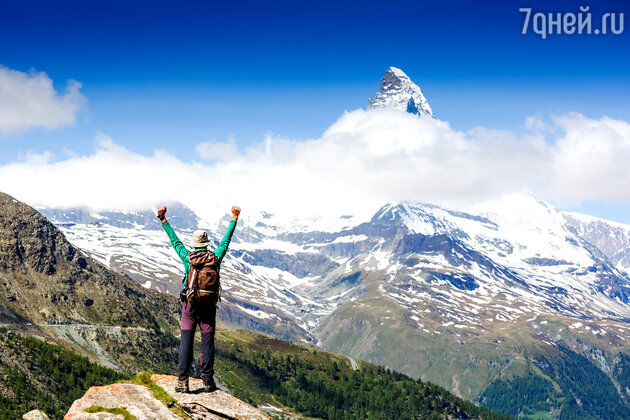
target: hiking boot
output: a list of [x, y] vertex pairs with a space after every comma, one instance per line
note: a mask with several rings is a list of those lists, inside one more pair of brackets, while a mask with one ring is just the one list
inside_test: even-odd
[[185, 380], [178, 380], [177, 385], [175, 388], [175, 392], [185, 393], [189, 393], [190, 392], [189, 387], [189, 380], [187, 379]]
[[213, 392], [218, 389], [218, 388], [213, 378], [209, 378], [211, 379], [204, 380], [204, 387], [202, 388], [202, 392]]

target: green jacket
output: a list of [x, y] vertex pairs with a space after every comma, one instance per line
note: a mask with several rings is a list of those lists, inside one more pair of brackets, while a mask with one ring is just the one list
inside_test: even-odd
[[[184, 286], [187, 287], [187, 277], [190, 267], [190, 259], [189, 259], [191, 252], [183, 244], [168, 222], [161, 224], [169, 237], [171, 243], [184, 265], [185, 275], [184, 282]], [[225, 234], [218, 247], [214, 252], [219, 264], [219, 269], [222, 260], [226, 253], [236, 226], [236, 220], [231, 220]], [[196, 248], [195, 251], [207, 249], [205, 248]]]

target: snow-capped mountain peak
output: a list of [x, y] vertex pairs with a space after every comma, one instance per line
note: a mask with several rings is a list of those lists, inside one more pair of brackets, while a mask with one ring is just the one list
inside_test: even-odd
[[368, 108], [383, 108], [390, 107], [418, 115], [428, 115], [435, 117], [429, 104], [419, 87], [400, 69], [395, 67], [390, 67], [381, 79], [380, 91], [372, 98], [368, 100], [369, 105]]

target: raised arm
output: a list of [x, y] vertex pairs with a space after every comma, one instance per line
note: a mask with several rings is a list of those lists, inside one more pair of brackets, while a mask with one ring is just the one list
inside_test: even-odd
[[165, 215], [166, 211], [166, 207], [164, 206], [158, 210], [158, 217], [161, 222], [163, 227], [169, 238], [171, 243], [182, 262], [186, 263], [191, 252], [186, 249], [186, 248], [178, 237], [169, 223], [166, 219]]
[[230, 222], [222, 240], [221, 241], [218, 247], [214, 252], [217, 258], [221, 261], [225, 255], [229, 246], [233, 233], [234, 232], [241, 209], [239, 207], [233, 206], [231, 212], [232, 210], [232, 219]]

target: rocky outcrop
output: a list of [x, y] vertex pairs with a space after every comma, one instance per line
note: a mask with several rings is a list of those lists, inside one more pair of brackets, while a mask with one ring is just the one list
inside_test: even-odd
[[[170, 419], [177, 420], [181, 418], [176, 414], [177, 408], [169, 408], [153, 394], [151, 390], [145, 386], [136, 384], [114, 384], [112, 385], [90, 388], [82, 398], [75, 401], [64, 418], [66, 420], [109, 419], [123, 419], [123, 413], [133, 416], [139, 420]], [[223, 391], [219, 390], [209, 393], [200, 392], [204, 382], [197, 379], [191, 379], [190, 385], [191, 393], [185, 394], [174, 392], [177, 381], [176, 376], [160, 375], [151, 376], [153, 382], [172, 397], [174, 402], [185, 409], [190, 408], [199, 413], [196, 417], [206, 419], [225, 419], [256, 420], [269, 418], [263, 412]]]

